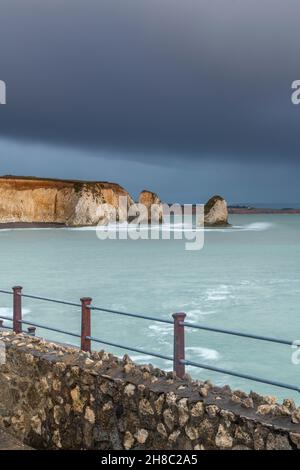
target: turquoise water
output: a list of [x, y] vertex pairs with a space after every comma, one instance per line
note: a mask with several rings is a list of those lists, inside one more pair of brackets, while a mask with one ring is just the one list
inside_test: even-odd
[[[172, 312], [185, 311], [189, 321], [300, 341], [300, 278], [299, 274], [300, 260], [300, 215], [236, 215], [231, 217], [232, 228], [205, 231], [205, 247], [200, 251], [185, 251], [183, 240], [144, 240], [98, 240], [93, 230], [47, 229], [39, 230], [27, 229], [0, 231], [0, 249], [1, 261], [0, 288], [7, 289], [16, 284], [24, 286], [24, 292], [78, 302], [81, 296], [92, 296], [94, 305], [171, 319]], [[187, 329], [186, 337], [187, 357], [194, 361], [300, 385], [300, 366], [291, 363], [292, 347], [196, 330]], [[93, 312], [93, 334], [106, 340], [166, 354], [172, 355], [172, 326], [99, 312]], [[80, 332], [80, 312], [77, 308], [24, 299], [23, 306], [25, 319]], [[300, 403], [300, 394], [195, 368], [187, 368], [194, 377], [211, 380], [218, 385], [229, 383], [232, 387], [276, 395], [280, 398], [291, 395]], [[132, 357], [139, 363], [152, 362], [166, 370], [172, 366], [169, 362], [133, 353]], [[0, 294], [0, 315], [11, 315], [11, 297]], [[38, 330], [39, 335], [65, 342], [77, 341], [64, 335]], [[112, 352], [121, 355], [126, 351], [106, 347]]]

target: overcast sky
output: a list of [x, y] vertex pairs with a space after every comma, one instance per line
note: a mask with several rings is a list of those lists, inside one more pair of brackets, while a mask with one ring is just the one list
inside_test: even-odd
[[296, 0], [46, 0], [0, 0], [0, 79], [7, 83], [7, 106], [0, 105], [0, 173], [65, 177], [116, 181], [125, 186], [134, 196], [144, 188], [155, 190], [167, 201], [202, 202], [214, 193], [220, 193], [231, 202], [300, 202], [299, 192], [300, 108], [291, 104], [291, 83], [300, 77], [300, 2]]

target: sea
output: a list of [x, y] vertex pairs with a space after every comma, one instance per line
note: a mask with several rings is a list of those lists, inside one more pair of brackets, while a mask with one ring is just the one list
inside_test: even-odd
[[[33, 229], [35, 228], [0, 230], [0, 289], [9, 290], [15, 285], [22, 285], [24, 293], [79, 303], [81, 297], [92, 296], [94, 306], [164, 319], [172, 319], [172, 313], [185, 312], [189, 323], [284, 339], [294, 343], [300, 340], [300, 215], [231, 215], [229, 228], [209, 228], [204, 231], [204, 247], [200, 250], [185, 250], [185, 240], [142, 239], [100, 240], [94, 227]], [[186, 357], [194, 362], [239, 373], [253, 375], [265, 379], [300, 386], [300, 356], [297, 347], [191, 328], [186, 328]], [[119, 356], [127, 353], [139, 364], [151, 363], [166, 370], [172, 370], [172, 363], [168, 360], [152, 357], [151, 352], [172, 357], [173, 343], [173, 325], [100, 311], [92, 311], [92, 334], [101, 340], [124, 346], [123, 348], [93, 343], [93, 349], [104, 349]], [[80, 308], [24, 298], [23, 303], [23, 320], [80, 333]], [[209, 380], [218, 386], [229, 385], [233, 388], [277, 396], [279, 400], [290, 396], [300, 405], [300, 393], [214, 371], [188, 366], [187, 371], [194, 379]], [[77, 338], [37, 328], [37, 335], [60, 342], [79, 345]], [[12, 316], [12, 297], [0, 293], [0, 315]], [[174, 220], [167, 221], [161, 230], [170, 229], [179, 234], [183, 227]], [[127, 351], [126, 346], [146, 351], [146, 354]]]

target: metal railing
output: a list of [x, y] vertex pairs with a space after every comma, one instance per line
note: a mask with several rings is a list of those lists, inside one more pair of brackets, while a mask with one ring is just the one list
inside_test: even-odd
[[[277, 381], [265, 379], [254, 375], [250, 375], [189, 360], [185, 359], [185, 327], [189, 328], [207, 331], [211, 332], [284, 345], [294, 345], [294, 341], [285, 339], [259, 335], [233, 330], [213, 327], [205, 325], [191, 323], [185, 321], [186, 313], [175, 313], [172, 315], [173, 319], [163, 319], [152, 316], [120, 311], [92, 305], [92, 298], [88, 297], [81, 298], [79, 303], [26, 294], [22, 293], [22, 286], [14, 286], [11, 291], [5, 290], [0, 290], [0, 293], [13, 296], [13, 314], [12, 318], [4, 315], [0, 315], [0, 327], [10, 329], [18, 334], [23, 332], [22, 325], [30, 326], [27, 330], [28, 334], [34, 335], [37, 328], [68, 335], [76, 338], [80, 338], [80, 349], [86, 352], [91, 352], [91, 343], [94, 342], [130, 351], [139, 353], [173, 362], [173, 370], [179, 378], [184, 378], [185, 374], [185, 366], [191, 366], [220, 373], [227, 375], [295, 391], [300, 392], [300, 386]], [[125, 316], [167, 324], [173, 325], [173, 334], [174, 344], [172, 357], [154, 352], [126, 345], [116, 343], [92, 336], [91, 325], [91, 311], [99, 311], [118, 315]], [[65, 330], [42, 324], [23, 320], [22, 315], [22, 298], [27, 298], [31, 299], [76, 307], [81, 309], [81, 334]], [[7, 320], [13, 323], [12, 328], [3, 324], [3, 320]]]

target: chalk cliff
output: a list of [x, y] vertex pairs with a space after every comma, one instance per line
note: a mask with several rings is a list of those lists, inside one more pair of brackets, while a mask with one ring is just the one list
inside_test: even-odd
[[[127, 191], [117, 184], [105, 182], [93, 182], [25, 177], [4, 176], [0, 178], [0, 223], [26, 222], [31, 223], [53, 223], [64, 224], [68, 226], [78, 226], [104, 224], [111, 220], [113, 210], [109, 209], [108, 204], [114, 208], [120, 221], [127, 220], [127, 207], [134, 203]], [[119, 206], [119, 196], [125, 197], [125, 205]]]
[[156, 193], [146, 190], [144, 190], [140, 193], [139, 198], [139, 203], [144, 205], [147, 208], [148, 214], [147, 220], [143, 221], [145, 223], [150, 223], [151, 221], [151, 215], [152, 217], [152, 222], [157, 223], [162, 223], [163, 219], [163, 206], [162, 202]]
[[220, 196], [216, 195], [209, 199], [209, 201], [205, 204], [204, 211], [204, 224], [208, 226], [213, 226], [228, 225], [228, 213], [227, 204], [224, 198]]

